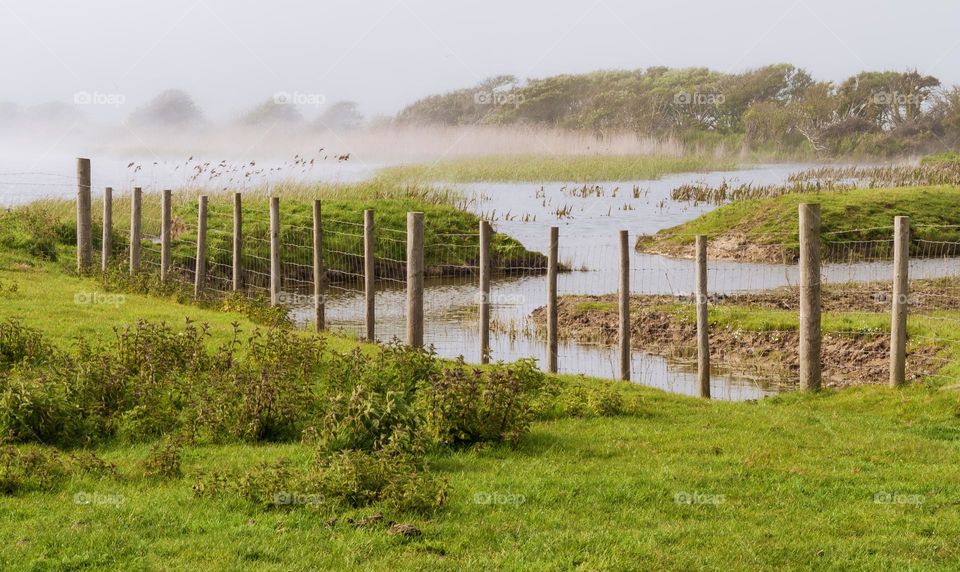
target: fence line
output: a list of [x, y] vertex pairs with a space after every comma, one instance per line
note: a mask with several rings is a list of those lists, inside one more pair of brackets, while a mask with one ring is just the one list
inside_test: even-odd
[[[591, 296], [604, 309], [603, 293], [619, 291], [619, 300], [610, 306], [616, 318], [608, 330], [601, 323], [595, 334], [580, 332], [576, 342], [619, 349], [619, 377], [630, 379], [636, 352], [670, 353], [671, 362], [691, 363], [700, 396], [711, 397], [711, 368], [740, 360], [771, 361], [765, 347], [749, 345], [758, 339], [780, 339], [785, 375], [811, 391], [825, 384], [823, 343], [845, 346], [849, 362], [886, 352], [885, 374], [893, 386], [907, 382], [911, 371], [937, 371], [956, 355], [960, 285], [960, 244], [945, 225], [911, 225], [901, 216], [888, 227], [820, 232], [816, 205], [801, 205], [799, 234], [785, 234], [775, 243], [750, 245], [766, 263], [729, 262], [709, 257], [709, 237], [697, 237], [694, 261], [651, 257], [633, 252], [626, 231], [589, 236], [563, 233], [555, 226], [532, 249], [547, 251], [547, 255], [491, 247], [498, 240], [487, 221], [474, 232], [446, 232], [411, 212], [405, 230], [379, 224], [372, 209], [360, 222], [322, 217], [321, 201], [315, 201], [310, 219], [281, 220], [280, 199], [272, 196], [266, 208], [243, 204], [239, 192], [230, 201], [174, 198], [169, 190], [157, 193], [103, 191], [101, 211], [90, 213], [93, 200], [81, 162], [77, 166], [78, 267], [88, 269], [93, 256], [80, 255], [85, 250], [99, 249], [103, 268], [122, 259], [129, 273], [158, 272], [164, 281], [192, 285], [197, 298], [234, 291], [291, 307], [299, 322], [348, 331], [370, 339], [400, 338], [413, 345], [431, 345], [448, 355], [474, 348], [479, 362], [486, 363], [491, 356], [491, 330], [504, 337], [545, 341], [547, 371], [572, 370], [561, 350], [561, 338], [567, 339], [559, 314], [571, 310], [559, 295]], [[682, 317], [671, 336], [657, 348], [656, 316], [637, 296], [654, 301]], [[771, 310], [771, 316], [734, 316], [723, 333], [710, 317], [735, 315], [741, 307]], [[475, 322], [476, 337], [444, 337], [445, 326]], [[863, 311], [862, 321], [829, 318], [834, 311]], [[545, 305], [544, 331], [529, 319]], [[731, 334], [741, 339], [737, 352], [723, 339]], [[424, 298], [423, 288], [428, 277], [435, 295]], [[463, 303], [443, 301], [448, 291]]]

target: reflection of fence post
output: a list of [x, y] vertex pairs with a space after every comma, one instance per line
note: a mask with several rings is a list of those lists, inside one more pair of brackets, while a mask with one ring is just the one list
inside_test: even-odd
[[558, 369], [557, 357], [558, 347], [558, 311], [557, 288], [558, 256], [558, 227], [550, 227], [549, 234], [548, 267], [547, 277], [548, 285], [547, 334], [548, 344], [547, 369], [549, 373], [556, 373]]
[[166, 283], [170, 267], [171, 255], [172, 210], [172, 194], [171, 190], [163, 190], [162, 196], [161, 217], [161, 281]]
[[77, 158], [77, 183], [78, 187], [77, 202], [77, 270], [82, 272], [90, 268], [92, 260], [92, 236], [91, 171], [90, 160], [85, 158]]
[[131, 197], [130, 249], [129, 271], [131, 275], [140, 271], [142, 232], [142, 189], [136, 186]]
[[327, 275], [324, 267], [323, 254], [322, 219], [321, 202], [318, 198], [313, 204], [313, 256], [315, 323], [318, 332], [325, 328], [325, 300]]
[[413, 347], [423, 347], [423, 319], [424, 305], [423, 301], [424, 289], [424, 212], [409, 212], [407, 218], [407, 344]]
[[630, 257], [629, 234], [627, 230], [621, 230], [619, 234], [620, 242], [620, 276], [619, 299], [619, 328], [620, 350], [620, 379], [625, 380], [630, 380], [631, 374], [631, 339], [630, 316]]
[[699, 397], [711, 398], [710, 377], [710, 360], [709, 337], [708, 310], [707, 267], [707, 237], [699, 234], [696, 238], [696, 282], [698, 370]]
[[274, 306], [278, 305], [280, 301], [281, 273], [280, 250], [280, 222], [279, 201], [279, 197], [270, 197], [270, 304]]
[[800, 252], [800, 279], [801, 283], [800, 300], [800, 389], [815, 391], [821, 387], [821, 287], [820, 264], [820, 230], [821, 224], [819, 204], [799, 204]]
[[241, 193], [234, 193], [233, 216], [232, 255], [232, 291], [239, 291], [243, 288], [242, 273], [242, 198]]
[[896, 216], [895, 222], [894, 271], [890, 361], [890, 377], [889, 382], [892, 387], [901, 386], [905, 381], [905, 371], [908, 305], [909, 291], [908, 279], [909, 275], [909, 261], [910, 227], [909, 217], [903, 216]]
[[369, 341], [375, 340], [375, 305], [376, 287], [375, 264], [374, 209], [365, 209], [364, 214], [363, 238], [364, 242], [364, 274], [365, 308], [366, 336]]
[[206, 282], [207, 266], [206, 260], [207, 252], [207, 196], [199, 196], [197, 234], [197, 247], [195, 273], [195, 298], [199, 298], [202, 295], [204, 286]]
[[104, 189], [103, 206], [101, 268], [105, 272], [108, 270], [110, 258], [112, 253], [113, 207], [113, 190], [111, 186]]
[[491, 261], [490, 254], [491, 226], [488, 221], [481, 221], [479, 231], [479, 275], [480, 297], [479, 320], [480, 354], [481, 364], [489, 364], [490, 350], [489, 342], [490, 332], [490, 283]]

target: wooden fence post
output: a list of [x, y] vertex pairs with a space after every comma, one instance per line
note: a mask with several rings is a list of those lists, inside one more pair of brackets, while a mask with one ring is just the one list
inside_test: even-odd
[[322, 213], [320, 200], [314, 200], [313, 207], [313, 254], [315, 322], [317, 332], [322, 331], [325, 327], [325, 303], [327, 275], [324, 267], [323, 250]]
[[547, 334], [548, 344], [547, 369], [549, 373], [556, 373], [558, 369], [558, 311], [557, 288], [558, 258], [558, 227], [549, 227], [548, 273], [547, 278], [548, 285]]
[[890, 374], [889, 383], [893, 388], [905, 384], [906, 374], [906, 358], [907, 324], [909, 293], [909, 287], [908, 283], [909, 273], [910, 223], [908, 216], [896, 216], [895, 224], [894, 270], [890, 359]]
[[140, 271], [142, 232], [142, 189], [139, 187], [134, 187], [131, 199], [130, 245], [129, 273], [132, 275]]
[[208, 197], [204, 195], [199, 197], [198, 212], [197, 237], [197, 247], [195, 273], [195, 298], [200, 298], [206, 283], [207, 273], [207, 221]]
[[631, 377], [631, 331], [630, 308], [630, 256], [629, 233], [626, 229], [619, 232], [620, 246], [620, 274], [619, 297], [619, 329], [620, 351], [620, 379], [629, 381]]
[[820, 204], [799, 204], [800, 250], [800, 280], [801, 284], [800, 299], [800, 389], [811, 391], [819, 390], [821, 386], [821, 306], [820, 243]]
[[490, 280], [491, 267], [490, 246], [492, 229], [489, 221], [479, 221], [479, 279], [480, 297], [479, 320], [480, 356], [481, 365], [489, 363], [490, 353]]
[[232, 257], [232, 291], [239, 291], [243, 288], [242, 271], [242, 246], [243, 242], [242, 227], [242, 193], [234, 193], [233, 214]]
[[376, 287], [375, 264], [374, 209], [365, 209], [364, 214], [364, 224], [363, 229], [364, 237], [364, 274], [365, 308], [366, 338], [370, 341], [375, 341], [375, 307]]
[[698, 377], [699, 397], [711, 398], [710, 375], [710, 360], [709, 337], [708, 307], [707, 270], [707, 237], [699, 234], [696, 238], [696, 285], [698, 360]]
[[281, 285], [280, 233], [280, 216], [279, 197], [270, 197], [270, 305], [275, 306], [280, 303]]
[[104, 189], [103, 205], [102, 238], [101, 261], [101, 268], [105, 273], [108, 269], [113, 247], [112, 243], [113, 221], [113, 190], [111, 186]]
[[424, 212], [410, 212], [407, 216], [407, 344], [418, 348], [423, 346], [423, 338], [424, 304], [423, 300], [424, 290]]
[[91, 171], [90, 160], [86, 158], [77, 158], [77, 183], [78, 187], [77, 200], [77, 267], [79, 273], [88, 270], [92, 262], [92, 234]]
[[171, 259], [171, 243], [172, 221], [172, 194], [171, 190], [163, 190], [162, 194], [161, 217], [161, 266], [160, 270], [162, 282], [166, 282], [169, 274]]

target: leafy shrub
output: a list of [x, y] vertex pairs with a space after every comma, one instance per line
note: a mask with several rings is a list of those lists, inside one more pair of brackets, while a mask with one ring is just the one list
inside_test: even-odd
[[314, 434], [325, 451], [353, 450], [374, 451], [392, 444], [410, 450], [417, 447], [422, 421], [416, 406], [416, 393], [420, 383], [430, 378], [436, 367], [436, 358], [430, 353], [393, 344], [381, 349], [379, 355], [372, 358], [365, 356], [358, 350], [350, 354], [332, 356], [325, 386], [325, 414]]
[[52, 448], [20, 448], [12, 446], [0, 447], [0, 494], [10, 495], [30, 491], [48, 491], [54, 489], [71, 474], [96, 474], [101, 475], [115, 472], [115, 467], [90, 452], [82, 451], [75, 454], [63, 454]]
[[533, 400], [544, 383], [544, 375], [537, 369], [534, 360], [521, 360], [509, 366], [500, 364], [491, 369], [467, 368], [461, 357], [453, 367], [437, 373], [424, 385], [422, 398], [428, 434], [439, 444], [453, 445], [504, 441], [515, 445], [528, 430], [533, 416]]
[[179, 478], [182, 474], [182, 455], [183, 443], [181, 439], [167, 437], [157, 442], [152, 448], [144, 464], [145, 472], [148, 477], [161, 478]]
[[0, 323], [0, 372], [14, 365], [22, 363], [30, 365], [36, 365], [42, 363], [55, 354], [50, 344], [46, 342], [41, 332], [23, 325], [18, 320], [10, 319]]
[[265, 508], [272, 508], [304, 506], [331, 511], [366, 507], [377, 503], [397, 511], [429, 513], [443, 506], [448, 494], [448, 484], [430, 474], [413, 455], [391, 448], [372, 452], [347, 450], [320, 457], [311, 467], [295, 468], [285, 459], [260, 465], [249, 471], [236, 475], [217, 473], [201, 476], [193, 488], [195, 496], [203, 498], [219, 498], [235, 496]]
[[97, 433], [90, 425], [95, 422], [82, 408], [65, 380], [50, 376], [41, 371], [16, 371], [0, 380], [0, 431], [4, 440], [11, 442], [32, 442], [71, 446], [85, 442], [88, 436]]

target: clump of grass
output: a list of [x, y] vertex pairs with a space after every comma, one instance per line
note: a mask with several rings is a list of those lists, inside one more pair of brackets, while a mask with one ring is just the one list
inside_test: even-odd
[[734, 169], [736, 165], [732, 160], [698, 155], [673, 156], [619, 155], [496, 155], [453, 159], [427, 164], [397, 166], [384, 169], [377, 175], [381, 180], [407, 182], [540, 182], [555, 181], [572, 182], [627, 181], [656, 179], [668, 174], [685, 172]]

